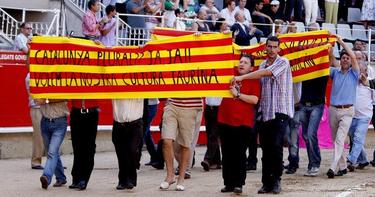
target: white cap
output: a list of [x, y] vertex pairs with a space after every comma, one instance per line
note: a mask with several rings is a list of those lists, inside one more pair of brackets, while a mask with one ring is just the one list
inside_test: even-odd
[[270, 4], [271, 5], [279, 5], [281, 3], [277, 0], [272, 0]]

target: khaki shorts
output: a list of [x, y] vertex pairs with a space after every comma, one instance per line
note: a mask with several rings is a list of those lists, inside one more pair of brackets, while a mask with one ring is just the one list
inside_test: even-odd
[[199, 111], [203, 111], [200, 109], [180, 108], [168, 103], [164, 108], [163, 120], [162, 127], [162, 133], [161, 135], [162, 139], [171, 139], [175, 141], [182, 146], [186, 147], [190, 147], [192, 142], [196, 124], [196, 117]]

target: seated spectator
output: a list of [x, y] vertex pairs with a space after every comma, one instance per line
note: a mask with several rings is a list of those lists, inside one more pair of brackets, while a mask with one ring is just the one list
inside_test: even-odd
[[204, 6], [203, 4], [201, 8], [199, 9], [202, 10], [206, 11], [207, 15], [207, 19], [210, 20], [215, 20], [217, 19], [219, 14], [220, 14], [219, 10], [215, 7], [214, 2], [214, 0], [206, 0]]
[[283, 20], [282, 19], [282, 13], [279, 12], [280, 6], [280, 2], [278, 0], [274, 0], [270, 2], [270, 7], [267, 11], [266, 14], [271, 17], [271, 18], [273, 21], [277, 19]]
[[[161, 1], [157, 0], [150, 0], [146, 1], [147, 6], [145, 8], [146, 15], [160, 15], [161, 11], [163, 6]], [[160, 22], [158, 18], [151, 17], [147, 17], [146, 19], [145, 17], [145, 25], [146, 29], [152, 29], [156, 27], [157, 26], [159, 26]]]
[[275, 35], [278, 36], [281, 34], [283, 34], [283, 26], [284, 22], [282, 20], [278, 19], [277, 19], [274, 21], [275, 25]]
[[192, 27], [192, 31], [209, 32], [210, 30], [209, 26], [208, 25], [204, 20], [206, 20], [207, 15], [205, 11], [204, 10], [200, 10], [198, 14], [198, 20], [194, 23], [193, 23]]
[[231, 31], [233, 32], [233, 36], [236, 44], [240, 45], [241, 46], [249, 46], [250, 44], [250, 40], [255, 36], [257, 40], [257, 42], [260, 42], [260, 37], [263, 35], [261, 31], [253, 27], [254, 28], [250, 28], [245, 25], [245, 19], [244, 15], [242, 11], [237, 11], [235, 15], [235, 18], [237, 22], [231, 27]]
[[176, 19], [174, 23], [174, 28], [178, 30], [185, 31], [186, 29], [185, 21], [183, 20], [185, 15], [184, 16], [184, 12], [181, 12], [180, 9], [176, 9], [175, 12]]
[[223, 19], [224, 17], [228, 23], [229, 26], [232, 26], [235, 22], [235, 18], [234, 16], [236, 12], [235, 11], [235, 7], [236, 5], [234, 0], [229, 0], [227, 3], [227, 7], [222, 10], [221, 9], [220, 15]]
[[353, 45], [353, 50], [364, 51], [366, 51], [366, 43], [358, 39], [356, 39]]
[[[273, 23], [273, 21], [271, 17], [263, 13], [263, 10], [262, 12], [264, 1], [262, 0], [257, 0], [255, 4], [254, 10], [252, 12], [253, 23], [265, 24], [269, 24]], [[267, 36], [270, 34], [270, 26], [266, 25], [256, 25], [258, 29], [260, 29], [266, 37]]]
[[28, 23], [22, 23], [20, 27], [20, 33], [15, 37], [14, 44], [14, 50], [21, 51], [25, 53], [26, 55], [29, 51], [29, 43], [31, 40], [32, 33], [32, 28], [30, 24]]
[[164, 4], [165, 10], [163, 15], [165, 20], [165, 23], [166, 27], [173, 28], [176, 19], [175, 10], [178, 9], [179, 1], [180, 0], [166, 0]]
[[297, 33], [297, 29], [296, 24], [295, 22], [292, 22], [288, 24], [287, 32], [285, 33]]
[[240, 11], [242, 11], [245, 17], [245, 25], [249, 27], [250, 27], [250, 26], [252, 22], [252, 20], [250, 12], [245, 6], [246, 6], [247, 0], [240, 0], [238, 6], [236, 6], [235, 11], [235, 12]]
[[220, 18], [216, 21], [214, 29], [215, 32], [225, 33], [229, 31], [230, 30], [226, 21], [225, 22], [225, 18]]

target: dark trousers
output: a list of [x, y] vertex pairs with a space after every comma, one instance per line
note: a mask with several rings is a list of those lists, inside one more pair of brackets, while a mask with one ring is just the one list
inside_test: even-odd
[[73, 165], [71, 174], [73, 179], [73, 183], [77, 183], [83, 181], [88, 182], [94, 166], [94, 158], [96, 150], [96, 144], [95, 144], [97, 132], [98, 121], [99, 113], [96, 108], [90, 110], [82, 113], [80, 109], [73, 108], [70, 115], [71, 119], [70, 121], [71, 131], [71, 137], [74, 156]]
[[286, 3], [285, 13], [284, 17], [285, 16], [284, 20], [287, 21], [291, 21], [292, 10], [293, 11], [294, 9], [294, 17], [293, 21], [298, 21], [302, 22], [302, 6], [303, 4], [302, 0], [288, 0]]
[[283, 147], [285, 131], [288, 126], [289, 121], [289, 117], [284, 114], [277, 113], [276, 118], [265, 122], [260, 122], [259, 127], [259, 132], [260, 142], [262, 150], [262, 182], [264, 186], [268, 187], [272, 187], [275, 182], [281, 180], [283, 169]]
[[121, 123], [114, 121], [113, 124], [112, 141], [115, 147], [116, 154], [118, 159], [119, 172], [118, 176], [119, 180], [119, 183], [124, 184], [132, 183], [135, 187], [137, 182], [137, 174], [136, 170], [138, 163], [139, 150], [138, 147], [141, 142], [143, 135], [143, 123], [142, 118], [131, 122]]
[[[154, 142], [150, 131], [151, 123], [157, 112], [157, 109], [158, 105], [148, 105], [147, 108], [148, 108], [148, 112], [147, 121], [144, 125], [144, 139], [143, 137], [144, 142], [146, 145], [147, 150], [150, 155], [151, 159], [151, 162], [156, 162], [157, 160], [157, 154]], [[142, 144], [143, 146], [143, 143]]]
[[206, 161], [211, 165], [218, 164], [216, 165], [221, 165], [221, 157], [219, 144], [218, 125], [217, 117], [218, 113], [218, 106], [209, 106], [207, 104], [204, 113], [206, 130], [207, 140], [207, 149], [204, 158], [205, 162]]
[[247, 138], [248, 134], [251, 129], [250, 127], [241, 126], [237, 127], [232, 126], [224, 124], [219, 124], [219, 130], [221, 142], [222, 156], [222, 176], [224, 180], [224, 185], [228, 187], [241, 187], [245, 185], [246, 175], [246, 158]]
[[247, 165], [252, 166], [256, 166], [258, 161], [257, 156], [258, 141], [257, 143], [258, 134], [257, 123], [256, 123], [249, 133], [248, 138], [248, 142], [247, 144], [249, 152], [248, 154], [247, 161]]

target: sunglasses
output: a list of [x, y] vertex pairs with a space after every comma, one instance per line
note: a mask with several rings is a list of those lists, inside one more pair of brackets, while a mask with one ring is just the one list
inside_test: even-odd
[[32, 30], [32, 27], [26, 27], [23, 29]]

